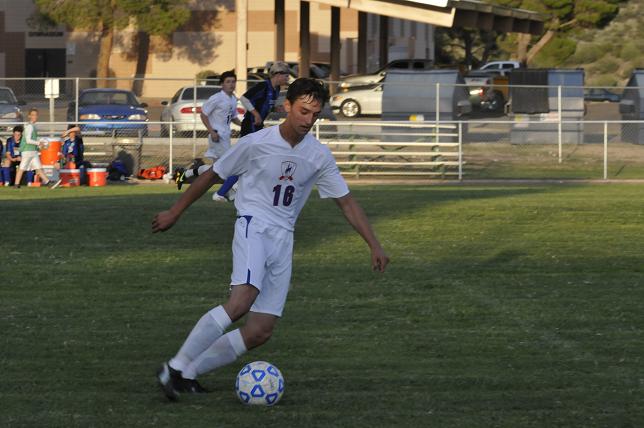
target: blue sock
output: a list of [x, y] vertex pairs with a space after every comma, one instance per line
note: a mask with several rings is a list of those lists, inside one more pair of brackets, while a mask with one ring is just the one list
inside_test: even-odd
[[32, 183], [34, 180], [35, 175], [34, 171], [27, 171], [26, 176], [27, 183]]
[[4, 183], [10, 183], [11, 181], [11, 172], [9, 167], [2, 167], [2, 176]]
[[233, 186], [238, 180], [239, 176], [229, 176], [224, 182], [217, 192], [217, 194], [221, 196], [225, 196], [230, 190]]

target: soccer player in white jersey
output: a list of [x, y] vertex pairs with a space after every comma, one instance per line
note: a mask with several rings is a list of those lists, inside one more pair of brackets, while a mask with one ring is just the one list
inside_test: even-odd
[[[203, 156], [210, 159], [214, 162], [218, 159], [230, 148], [231, 142], [231, 135], [230, 122], [241, 125], [241, 121], [237, 117], [237, 98], [234, 93], [236, 85], [236, 76], [233, 71], [225, 71], [220, 77], [221, 90], [212, 96], [206, 101], [202, 105], [200, 117], [208, 132], [208, 149]], [[211, 165], [202, 165], [202, 166], [178, 172], [175, 177], [175, 180], [179, 189], [186, 180], [197, 176], [211, 168]], [[225, 200], [224, 196], [220, 197]]]
[[[322, 198], [333, 198], [349, 222], [367, 243], [371, 251], [371, 266], [382, 273], [390, 261], [375, 235], [363, 210], [351, 195], [330, 151], [309, 133], [328, 97], [328, 93], [322, 84], [313, 79], [301, 78], [290, 84], [284, 105], [288, 116], [282, 124], [260, 130], [244, 137], [218, 160], [211, 169], [200, 175], [189, 188], [169, 210], [158, 213], [151, 224], [153, 232], [166, 231], [174, 225], [185, 210], [212, 186], [232, 175], [239, 175], [239, 188], [235, 202], [238, 215], [233, 238], [233, 268], [231, 278], [231, 292], [227, 302], [210, 310], [198, 321], [174, 358], [163, 364], [158, 373], [158, 381], [167, 399], [176, 400], [181, 393], [206, 392], [196, 380], [198, 376], [230, 363], [247, 351], [263, 344], [269, 339], [282, 312], [290, 285], [294, 224], [314, 185]], [[246, 314], [244, 327], [227, 332], [228, 326]]]

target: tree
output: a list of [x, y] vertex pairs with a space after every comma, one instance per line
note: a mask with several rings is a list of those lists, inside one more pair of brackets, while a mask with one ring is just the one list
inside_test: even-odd
[[488, 0], [492, 3], [505, 6], [522, 8], [543, 13], [550, 17], [545, 24], [546, 31], [540, 38], [522, 34], [509, 36], [502, 36], [501, 45], [507, 48], [514, 47], [516, 59], [525, 63], [531, 63], [540, 52], [550, 43], [554, 42], [555, 46], [549, 47], [548, 56], [560, 57], [570, 56], [574, 51], [571, 46], [570, 36], [576, 31], [582, 28], [599, 28], [604, 26], [614, 18], [618, 11], [619, 0]]
[[[141, 78], [145, 77], [149, 55], [155, 47], [163, 44], [171, 45], [171, 37], [175, 30], [188, 21], [191, 13], [187, 6], [188, 0], [121, 0], [123, 9], [126, 13], [134, 18], [137, 27], [140, 31], [137, 40], [137, 54], [136, 77]], [[142, 80], [134, 80], [132, 88], [136, 94], [141, 95], [143, 84]], [[157, 39], [155, 43], [151, 43], [150, 37]]]
[[128, 25], [130, 17], [119, 8], [119, 3], [123, 0], [35, 0], [39, 13], [56, 23], [64, 25], [73, 30], [99, 32], [99, 52], [96, 69], [99, 87], [107, 86], [107, 77], [109, 77], [109, 63], [114, 37], [114, 31]]
[[147, 62], [148, 52], [150, 48], [149, 35], [157, 36], [167, 39], [177, 28], [188, 20], [191, 14], [187, 6], [188, 0], [35, 0], [38, 11], [45, 18], [68, 27], [73, 30], [99, 32], [99, 53], [97, 61], [97, 86], [102, 87], [107, 86], [107, 80], [115, 30], [122, 29], [133, 22], [143, 33], [138, 37], [139, 47], [139, 53], [137, 61], [137, 75], [144, 75]]
[[473, 68], [488, 61], [491, 55], [498, 53], [498, 47], [496, 41], [498, 33], [494, 31], [488, 31], [459, 28], [437, 28], [436, 34], [437, 58], [442, 62], [452, 63], [457, 62], [465, 64], [469, 68]]

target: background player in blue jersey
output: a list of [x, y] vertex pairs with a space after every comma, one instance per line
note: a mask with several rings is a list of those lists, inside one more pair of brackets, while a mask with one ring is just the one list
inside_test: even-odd
[[19, 146], [24, 126], [18, 125], [13, 128], [11, 136], [7, 139], [3, 156], [2, 155], [1, 168], [2, 178], [5, 186], [10, 186], [12, 179], [12, 171], [20, 164], [21, 158]]
[[[290, 284], [294, 225], [315, 184], [322, 198], [333, 198], [347, 220], [367, 243], [371, 251], [371, 265], [374, 270], [384, 272], [389, 260], [375, 235], [363, 210], [351, 194], [338, 169], [330, 150], [309, 133], [328, 97], [328, 93], [321, 83], [313, 79], [298, 79], [289, 87], [285, 103], [286, 120], [278, 126], [270, 127], [244, 137], [215, 163], [212, 168], [201, 175], [169, 210], [157, 214], [152, 223], [153, 232], [166, 231], [175, 224], [183, 212], [212, 186], [228, 176], [240, 175], [239, 188], [235, 203], [238, 213], [233, 242], [233, 271], [231, 277], [231, 293], [227, 302], [212, 309], [199, 320], [174, 358], [163, 364], [158, 374], [158, 382], [167, 398], [175, 401], [181, 393], [206, 392], [196, 379], [200, 375], [232, 362], [245, 352], [261, 345], [269, 339], [284, 307]], [[247, 314], [244, 326], [226, 333], [229, 325]]]

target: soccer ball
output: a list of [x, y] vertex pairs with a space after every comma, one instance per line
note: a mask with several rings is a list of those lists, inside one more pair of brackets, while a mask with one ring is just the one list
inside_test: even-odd
[[236, 379], [235, 390], [237, 396], [243, 404], [256, 405], [273, 406], [280, 400], [283, 394], [285, 385], [284, 379], [281, 373], [277, 367], [265, 361], [255, 361], [244, 366], [240, 371]]

